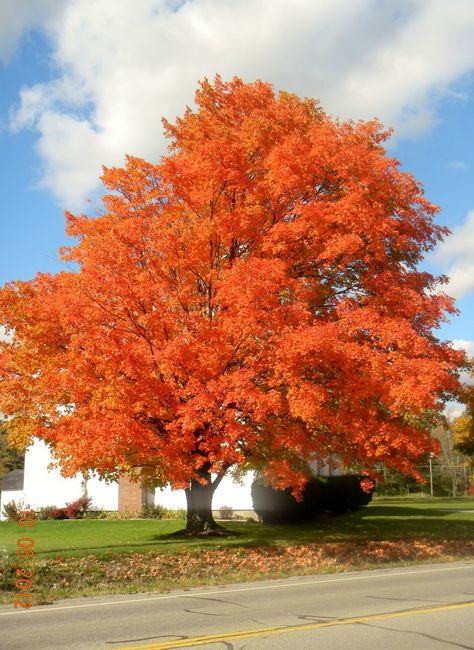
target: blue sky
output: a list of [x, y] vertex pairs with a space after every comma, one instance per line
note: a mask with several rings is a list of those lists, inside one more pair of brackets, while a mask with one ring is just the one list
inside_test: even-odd
[[438, 221], [448, 226], [454, 234], [425, 262], [432, 271], [452, 277], [447, 292], [456, 297], [461, 313], [442, 329], [441, 335], [463, 346], [474, 356], [474, 92], [474, 3], [470, 0], [294, 0], [291, 4], [282, 0], [122, 0], [119, 4], [114, 0], [3, 0], [0, 9], [0, 173], [2, 244], [0, 283], [33, 277], [38, 271], [57, 272], [57, 248], [65, 243], [63, 210], [94, 212], [99, 201], [98, 179], [102, 164], [122, 165], [126, 152], [156, 161], [165, 151], [161, 130], [161, 115], [173, 119], [192, 99], [198, 79], [220, 73], [225, 79], [237, 74], [249, 82], [259, 78], [273, 83], [275, 87], [318, 98], [327, 111], [342, 118], [369, 119], [376, 116], [395, 131], [388, 150], [423, 183], [428, 198], [442, 207]]

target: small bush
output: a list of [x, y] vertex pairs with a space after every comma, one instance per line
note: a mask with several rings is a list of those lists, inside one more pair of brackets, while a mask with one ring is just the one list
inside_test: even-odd
[[120, 520], [137, 519], [141, 518], [141, 511], [130, 511], [107, 511], [105, 518], [109, 520]]
[[158, 519], [162, 519], [164, 514], [166, 511], [165, 507], [158, 504], [156, 505], [147, 505], [143, 506], [140, 515], [142, 518], [151, 519], [149, 518]]
[[45, 520], [52, 519], [51, 513], [56, 510], [58, 510], [57, 506], [52, 505], [48, 505], [50, 506], [45, 506], [39, 509], [38, 511], [37, 518], [40, 520]]
[[162, 519], [182, 519], [186, 520], [186, 510], [183, 508], [179, 508], [176, 510], [172, 510], [169, 508], [163, 508]]
[[186, 510], [184, 509], [180, 509], [174, 510], [166, 508], [163, 508], [162, 518], [164, 519], [177, 520], [186, 519]]
[[144, 506], [141, 511], [141, 517], [144, 518], [167, 519], [175, 520], [180, 519], [186, 519], [186, 511], [183, 509], [174, 510], [170, 509], [158, 504], [154, 505]]
[[149, 506], [144, 506], [141, 511], [124, 511], [120, 512], [114, 511], [103, 511], [98, 514], [99, 519], [117, 520], [143, 518], [148, 519], [152, 518], [157, 519], [186, 520], [186, 510], [184, 509], [172, 510], [160, 505], [153, 506]]
[[183, 520], [185, 520], [187, 519], [187, 513], [186, 509], [182, 508], [178, 509], [173, 511], [175, 520], [176, 519]]
[[82, 518], [87, 509], [90, 505], [93, 499], [83, 496], [71, 503], [67, 503], [64, 509], [65, 514], [66, 518], [73, 519]]
[[50, 518], [53, 520], [63, 520], [68, 518], [65, 511], [65, 508], [56, 508], [52, 510], [50, 514]]
[[83, 515], [84, 519], [100, 519], [103, 511], [99, 510], [87, 510]]
[[233, 508], [229, 506], [223, 505], [219, 510], [220, 518], [223, 519], [232, 519], [233, 517]]
[[28, 505], [24, 504], [23, 499], [16, 502], [13, 500], [4, 505], [3, 509], [3, 513], [5, 517], [7, 517], [7, 521], [17, 521], [20, 517], [20, 512], [25, 510], [29, 510], [32, 508]]

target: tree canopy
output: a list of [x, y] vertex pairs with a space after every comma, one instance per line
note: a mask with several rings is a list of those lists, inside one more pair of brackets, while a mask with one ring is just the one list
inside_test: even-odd
[[275, 487], [303, 488], [308, 460], [336, 453], [347, 467], [357, 463], [369, 469], [379, 462], [407, 473], [414, 470], [413, 460], [434, 448], [428, 432], [432, 418], [458, 389], [457, 371], [465, 356], [436, 338], [434, 331], [454, 309], [452, 300], [439, 289], [443, 279], [417, 269], [420, 261], [448, 232], [433, 221], [438, 209], [425, 199], [420, 184], [385, 153], [384, 144], [389, 135], [378, 122], [338, 122], [326, 114], [316, 101], [273, 90], [267, 82], [243, 83], [238, 77], [227, 83], [217, 77], [213, 83], [203, 81], [196, 92], [195, 105], [173, 124], [163, 121], [170, 151], [156, 164], [128, 156], [125, 167], [104, 169], [103, 212], [92, 216], [67, 214], [67, 233], [78, 242], [60, 253], [71, 268], [55, 275], [39, 274], [31, 281], [9, 283], [0, 292], [1, 323], [13, 338], [2, 342], [0, 409], [12, 418], [9, 426], [17, 439], [36, 435], [51, 444], [66, 474], [90, 468], [107, 477], [139, 468], [158, 483], [187, 488], [188, 492], [211, 485], [211, 474], [221, 477], [230, 467], [259, 467]]
[[[463, 386], [461, 393], [461, 400], [465, 405], [465, 409], [463, 413], [456, 418], [452, 424], [456, 447], [463, 454], [474, 457], [474, 386], [472, 383]], [[471, 368], [474, 362], [474, 359], [471, 359]], [[474, 377], [474, 372], [471, 372], [471, 377]]]
[[474, 425], [472, 413], [466, 412], [456, 418], [452, 426], [455, 438], [456, 448], [462, 453], [469, 455], [474, 455]]

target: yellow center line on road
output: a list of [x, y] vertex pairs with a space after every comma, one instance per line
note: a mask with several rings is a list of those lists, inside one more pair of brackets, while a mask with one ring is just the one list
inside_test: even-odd
[[114, 650], [172, 650], [178, 648], [187, 648], [195, 646], [255, 637], [315, 630], [335, 626], [355, 624], [423, 614], [427, 614], [465, 608], [474, 607], [474, 601], [446, 605], [417, 608], [382, 614], [367, 615], [344, 619], [338, 619], [320, 623], [264, 628], [223, 633], [171, 641], [160, 642], [144, 645], [123, 646]]

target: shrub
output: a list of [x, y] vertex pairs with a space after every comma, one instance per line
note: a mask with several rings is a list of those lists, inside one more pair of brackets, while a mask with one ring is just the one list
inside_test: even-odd
[[185, 520], [187, 515], [185, 509], [180, 509], [174, 510], [166, 508], [163, 508], [162, 517], [163, 519], [178, 520], [183, 519]]
[[325, 509], [338, 515], [339, 514], [356, 510], [369, 503], [372, 497], [373, 488], [369, 493], [363, 491], [361, 485], [362, 475], [350, 475], [333, 476], [327, 477], [326, 488]]
[[233, 517], [233, 508], [229, 506], [223, 505], [219, 510], [220, 518], [223, 519], [232, 519]]
[[147, 519], [149, 518], [158, 519], [162, 519], [166, 510], [165, 507], [158, 504], [154, 505], [144, 505], [141, 510], [140, 516]]
[[103, 511], [96, 509], [98, 510], [90, 510], [86, 511], [83, 515], [84, 519], [100, 519]]
[[65, 508], [56, 508], [52, 510], [50, 514], [50, 518], [54, 520], [61, 520], [66, 519], [68, 518], [65, 511]]
[[105, 518], [108, 520], [118, 520], [139, 519], [141, 516], [141, 511], [130, 511], [108, 511], [104, 514], [105, 516], [100, 518]]
[[114, 511], [103, 511], [98, 514], [98, 519], [119, 520], [126, 519], [145, 518], [168, 519], [179, 520], [181, 519], [186, 520], [186, 510], [184, 509], [172, 510], [160, 505], [153, 506], [144, 506], [141, 511], [124, 511], [120, 512]]
[[[254, 479], [251, 490], [254, 509], [263, 523], [294, 523], [308, 521], [313, 519], [324, 510], [338, 514], [358, 509], [369, 503], [372, 497], [374, 483], [369, 478], [355, 474], [329, 477], [324, 479], [320, 477], [314, 477], [308, 481], [302, 495], [303, 499], [299, 502], [292, 496], [290, 488], [283, 490], [277, 490], [265, 484], [262, 479]], [[363, 490], [361, 484], [362, 479], [368, 486], [372, 485], [372, 489], [367, 492]]]
[[264, 483], [263, 479], [256, 478], [251, 485], [251, 494], [253, 503], [253, 507], [259, 518], [264, 523], [278, 523], [294, 519], [298, 510], [295, 500], [291, 496], [289, 489], [283, 490], [277, 490]]
[[81, 518], [84, 514], [91, 503], [92, 499], [88, 497], [83, 496], [71, 503], [67, 503], [64, 510], [66, 517], [70, 519], [74, 519]]
[[13, 500], [3, 505], [3, 512], [4, 516], [6, 516], [8, 521], [17, 521], [20, 517], [20, 512], [24, 510], [28, 510], [32, 508], [23, 502], [23, 499], [16, 502]]
[[182, 508], [181, 508], [174, 511], [173, 511], [175, 520], [176, 519], [182, 520], [186, 520], [187, 516], [187, 513], [186, 509]]
[[57, 507], [53, 505], [48, 505], [50, 506], [45, 506], [39, 509], [38, 512], [37, 516], [39, 520], [45, 520], [52, 519], [51, 513], [54, 511], [59, 509]]
[[253, 506], [261, 521], [265, 523], [280, 523], [301, 522], [313, 519], [324, 507], [324, 480], [315, 477], [309, 480], [303, 491], [303, 499], [299, 502], [291, 495], [291, 487], [284, 490], [277, 490], [268, 485], [260, 478], [254, 480], [251, 487]]
[[186, 519], [186, 510], [182, 509], [174, 510], [170, 509], [158, 504], [152, 505], [143, 506], [140, 517], [145, 518], [168, 519], [174, 520], [181, 519]]

